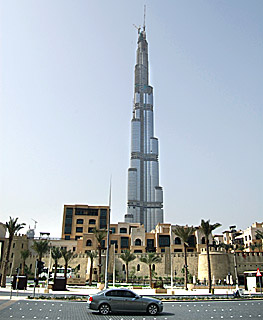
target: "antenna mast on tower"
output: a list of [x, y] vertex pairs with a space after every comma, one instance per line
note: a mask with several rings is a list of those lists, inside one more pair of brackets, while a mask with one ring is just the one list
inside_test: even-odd
[[144, 5], [144, 18], [143, 29], [145, 32], [146, 24], [145, 26], [146, 16], [146, 5]]

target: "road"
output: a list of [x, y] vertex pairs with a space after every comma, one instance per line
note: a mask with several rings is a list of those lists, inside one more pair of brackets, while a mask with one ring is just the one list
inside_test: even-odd
[[110, 320], [170, 320], [174, 319], [181, 320], [193, 320], [239, 319], [243, 320], [254, 319], [263, 319], [263, 300], [237, 301], [234, 300], [230, 301], [193, 302], [164, 302], [164, 312], [156, 316], [149, 316], [145, 314], [112, 314], [104, 316], [92, 311], [86, 309], [86, 302], [80, 302], [59, 301], [21, 300], [0, 300], [0, 319], [5, 320], [9, 319], [16, 320], [20, 319], [31, 320], [39, 319], [44, 320], [103, 320], [101, 319]]

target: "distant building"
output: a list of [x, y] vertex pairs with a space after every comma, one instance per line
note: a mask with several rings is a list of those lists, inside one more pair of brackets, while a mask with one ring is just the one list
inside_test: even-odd
[[108, 221], [109, 211], [109, 206], [99, 206], [79, 205], [75, 205], [65, 205], [64, 208], [62, 228], [62, 238], [66, 240], [77, 240], [83, 237], [83, 234], [92, 233], [94, 228], [101, 229], [106, 229]]
[[143, 224], [147, 232], [151, 231], [159, 223], [163, 223], [163, 191], [159, 184], [159, 153], [158, 140], [154, 135], [153, 89], [149, 84], [148, 55], [148, 44], [146, 38], [145, 25], [142, 31], [138, 29], [138, 35], [135, 72], [134, 97], [133, 106], [133, 114], [131, 122], [131, 150], [130, 167], [128, 170], [128, 190], [127, 213], [125, 216], [125, 222], [138, 223]]

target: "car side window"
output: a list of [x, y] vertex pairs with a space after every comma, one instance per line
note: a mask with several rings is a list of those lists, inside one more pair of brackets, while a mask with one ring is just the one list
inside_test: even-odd
[[130, 291], [123, 291], [123, 296], [129, 298], [135, 298], [136, 295], [134, 293]]
[[105, 295], [107, 296], [111, 296], [115, 297], [120, 296], [119, 292], [116, 290], [110, 290], [112, 291], [108, 291]]

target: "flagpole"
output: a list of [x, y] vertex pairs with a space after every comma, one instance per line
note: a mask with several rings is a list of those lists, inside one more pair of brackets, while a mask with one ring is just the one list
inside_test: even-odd
[[107, 235], [107, 250], [106, 257], [105, 274], [105, 288], [108, 288], [108, 272], [109, 256], [109, 243], [110, 227], [110, 219], [111, 203], [111, 179], [110, 177], [110, 182], [109, 199], [109, 213], [108, 218]]

